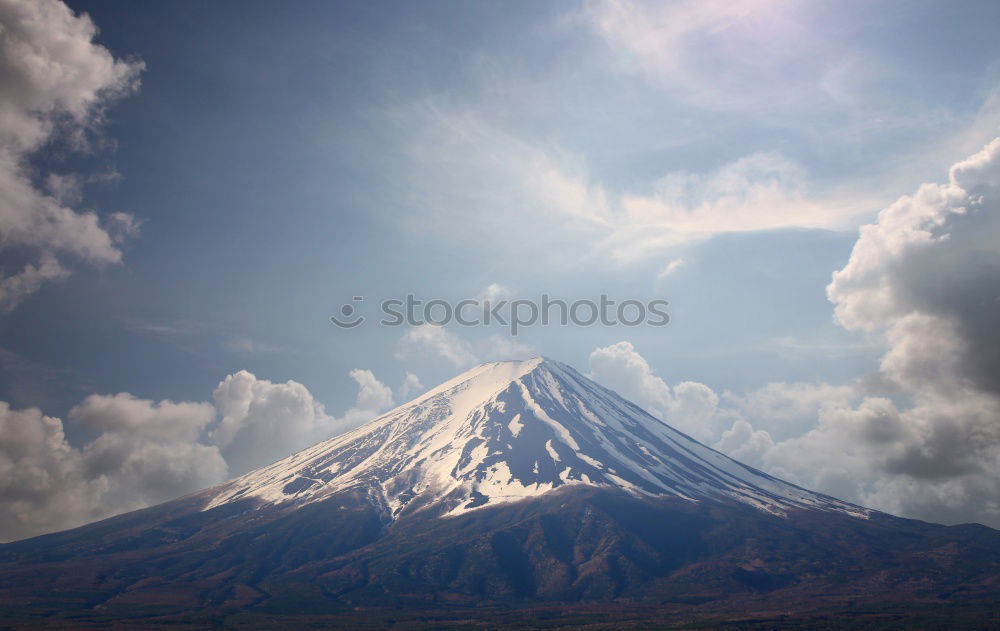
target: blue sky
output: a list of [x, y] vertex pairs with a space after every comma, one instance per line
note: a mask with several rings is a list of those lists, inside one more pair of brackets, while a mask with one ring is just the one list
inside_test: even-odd
[[[910, 414], [928, 388], [885, 377], [897, 320], [913, 312], [943, 315], [923, 302], [873, 321], [849, 312], [850, 291], [831, 300], [826, 290], [835, 271], [861, 269], [859, 226], [881, 222], [878, 212], [927, 183], [948, 183], [948, 168], [978, 152], [999, 133], [999, 5], [987, 2], [562, 2], [558, 3], [70, 2], [73, 13], [86, 13], [99, 32], [92, 38], [69, 13], [22, 35], [29, 42], [63, 26], [79, 40], [81, 52], [61, 60], [68, 68], [96, 69], [74, 94], [32, 75], [37, 94], [54, 93], [42, 112], [15, 98], [3, 106], [28, 121], [54, 121], [70, 112], [73, 94], [87, 115], [10, 149], [23, 180], [77, 214], [95, 211], [111, 240], [103, 255], [62, 254], [57, 245], [8, 238], [0, 253], [7, 278], [43, 253], [56, 253], [65, 270], [22, 296], [0, 319], [0, 400], [60, 419], [71, 448], [81, 450], [109, 430], [78, 409], [86, 396], [124, 393], [149, 402], [214, 402], [217, 417], [201, 419], [195, 443], [209, 447], [224, 406], [212, 395], [221, 381], [243, 369], [273, 385], [292, 380], [339, 422], [361, 409], [354, 369], [366, 370], [400, 404], [408, 373], [429, 387], [478, 361], [541, 353], [614, 380], [626, 374], [654, 385], [632, 395], [678, 425], [713, 426], [700, 438], [801, 483], [908, 514], [944, 519], [997, 519], [962, 507], [942, 508], [938, 486], [908, 504], [892, 502], [922, 478], [869, 462], [894, 490], [865, 489], [836, 477], [848, 464], [831, 465], [830, 479], [810, 477], [779, 458], [740, 450], [736, 420], [774, 441], [809, 435], [831, 407], [858, 414], [878, 396]], [[534, 327], [512, 340], [502, 329], [450, 329], [421, 334], [373, 325], [339, 331], [327, 318], [354, 295], [372, 302], [411, 293], [455, 301], [480, 295], [494, 284], [514, 299], [547, 293], [571, 300], [611, 296], [671, 301], [669, 327]], [[790, 385], [782, 409], [802, 410], [780, 427], [754, 416], [774, 383]], [[711, 421], [677, 407], [683, 381], [705, 387]], [[76, 126], [92, 138], [84, 150], [66, 139]], [[74, 176], [73, 186], [58, 195], [49, 175]], [[219, 469], [176, 483], [171, 490], [226, 474]], [[132, 217], [120, 236], [112, 230], [112, 213]], [[17, 1], [5, 0], [4, 16], [24, 15]], [[900, 440], [900, 450], [929, 449], [926, 442]], [[135, 506], [161, 497], [136, 490]], [[984, 260], [994, 261], [995, 249], [982, 245]]]

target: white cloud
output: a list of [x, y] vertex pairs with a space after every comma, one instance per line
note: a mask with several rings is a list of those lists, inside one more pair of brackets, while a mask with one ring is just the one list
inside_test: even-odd
[[100, 433], [98, 437], [82, 449], [84, 473], [88, 479], [105, 479], [108, 485], [108, 494], [116, 511], [141, 507], [170, 499], [190, 491], [222, 481], [226, 476], [228, 466], [216, 447], [200, 444], [199, 440], [206, 427], [214, 420], [215, 410], [211, 404], [205, 403], [140, 400], [126, 392], [115, 395], [91, 395], [69, 411], [69, 419]]
[[636, 259], [682, 243], [706, 239], [719, 234], [762, 231], [786, 228], [829, 229], [843, 228], [864, 209], [862, 205], [842, 199], [837, 201], [817, 199], [809, 195], [807, 174], [801, 166], [779, 155], [758, 153], [746, 156], [708, 173], [670, 172], [653, 184], [651, 194], [623, 194], [619, 201], [620, 210], [614, 219], [614, 229], [607, 239], [607, 245], [620, 260]]
[[[464, 242], [478, 240], [485, 244], [493, 243], [497, 234], [505, 234], [504, 249], [509, 254], [531, 247], [531, 259], [545, 265], [571, 265], [588, 256], [625, 263], [641, 260], [684, 244], [705, 240], [717, 235], [784, 229], [842, 229], [855, 226], [857, 217], [873, 208], [869, 198], [858, 192], [813, 192], [809, 175], [801, 165], [777, 153], [753, 153], [703, 172], [670, 171], [634, 190], [612, 191], [588, 173], [584, 160], [548, 143], [531, 143], [494, 126], [476, 115], [435, 110], [425, 115], [424, 128], [413, 150], [419, 169], [411, 189], [419, 192], [411, 202], [421, 207], [419, 230], [430, 228]], [[481, 213], [467, 213], [469, 207], [479, 208]]]
[[84, 473], [81, 453], [67, 443], [60, 419], [42, 415], [38, 409], [12, 410], [6, 402], [0, 402], [0, 542], [76, 525], [104, 516], [100, 501], [107, 491], [107, 481], [103, 479], [87, 479]]
[[101, 433], [112, 432], [136, 434], [148, 438], [189, 442], [196, 440], [204, 429], [214, 419], [214, 408], [208, 403], [162, 401], [158, 403], [149, 400], [139, 399], [127, 393], [120, 393], [116, 395], [90, 395], [81, 403], [70, 410], [69, 418]]
[[744, 418], [753, 419], [756, 428], [766, 430], [774, 438], [785, 438], [800, 434], [815, 425], [817, 419], [829, 409], [848, 407], [860, 400], [861, 396], [856, 385], [833, 385], [825, 383], [811, 383], [799, 382], [793, 383], [773, 382], [755, 390], [741, 394], [727, 392], [722, 396], [726, 406], [736, 409]]
[[657, 276], [657, 280], [662, 280], [672, 275], [684, 265], [685, 261], [680, 258], [676, 258], [669, 261], [667, 264]]
[[500, 300], [510, 298], [511, 294], [510, 290], [506, 287], [497, 283], [492, 283], [483, 289], [476, 298], [479, 302], [487, 302], [494, 303]]
[[88, 479], [105, 479], [108, 484], [108, 492], [102, 501], [107, 515], [145, 507], [175, 498], [189, 492], [208, 487], [226, 479], [227, 463], [215, 446], [179, 440], [166, 440], [144, 436], [140, 432], [106, 432], [83, 448], [84, 471]]
[[701, 383], [686, 381], [672, 387], [655, 374], [646, 360], [636, 351], [631, 343], [625, 341], [609, 346], [596, 349], [589, 356], [590, 377], [636, 403], [661, 420], [701, 441], [710, 441], [731, 419], [728, 412], [719, 408], [720, 398], [712, 389]]
[[4, 33], [0, 45], [0, 248], [29, 252], [33, 258], [22, 262], [16, 272], [5, 274], [0, 282], [0, 310], [9, 311], [47, 281], [68, 276], [67, 258], [99, 266], [121, 262], [120, 242], [137, 231], [138, 222], [128, 214], [116, 213], [102, 219], [92, 212], [75, 210], [66, 204], [79, 202], [81, 179], [73, 174], [43, 174], [51, 194], [35, 188], [28, 159], [47, 143], [60, 139], [73, 148], [85, 147], [88, 134], [101, 124], [106, 105], [137, 88], [142, 63], [115, 60], [105, 48], [92, 43], [96, 30], [88, 16], [77, 16], [59, 0], [0, 0], [0, 28]]
[[154, 402], [120, 394], [112, 396], [91, 395], [70, 411], [70, 419], [85, 425], [99, 435], [80, 450], [68, 444], [61, 420], [43, 415], [36, 409], [11, 410], [6, 402], [0, 402], [0, 541], [71, 527], [110, 515], [160, 502], [224, 480], [227, 465], [215, 447], [197, 443], [202, 431], [214, 417], [214, 409], [207, 403]]
[[835, 304], [836, 319], [846, 328], [884, 334], [889, 349], [880, 366], [884, 377], [919, 396], [941, 397], [968, 390], [1000, 397], [1000, 334], [994, 324], [1000, 320], [1000, 256], [995, 244], [1000, 235], [1000, 137], [973, 156], [952, 167], [948, 184], [925, 184], [912, 196], [905, 196], [881, 212], [876, 223], [862, 227], [848, 264], [834, 275], [826, 293]]
[[222, 345], [224, 349], [234, 354], [244, 356], [277, 353], [280, 349], [267, 343], [243, 337], [226, 339]]
[[[329, 416], [303, 385], [291, 381], [278, 385], [243, 371], [228, 376], [215, 390], [217, 408], [208, 402], [150, 401], [125, 393], [89, 396], [71, 410], [68, 419], [89, 429], [96, 437], [78, 449], [66, 440], [61, 419], [44, 416], [38, 409], [14, 410], [0, 400], [0, 542], [77, 526], [90, 521], [165, 501], [212, 485], [255, 467], [264, 465], [369, 420], [393, 405], [392, 392], [369, 371], [356, 369], [348, 373], [358, 385], [357, 401], [340, 417]], [[422, 387], [415, 378], [407, 380], [411, 387]]]
[[393, 405], [391, 390], [367, 370], [354, 369], [349, 373], [359, 386], [356, 403], [339, 418], [326, 413], [325, 407], [315, 399], [305, 386], [294, 381], [275, 383], [257, 377], [245, 370], [230, 375], [219, 384], [214, 393], [215, 406], [222, 418], [210, 435], [229, 464], [231, 475], [238, 475], [280, 459], [306, 447], [370, 420]]
[[732, 426], [723, 433], [720, 439], [713, 446], [717, 449], [746, 464], [757, 467], [763, 467], [763, 458], [774, 448], [774, 443], [769, 433], [762, 430], [755, 430], [751, 424], [742, 418], [734, 421]]
[[417, 375], [407, 371], [403, 381], [398, 389], [398, 393], [399, 399], [403, 402], [407, 402], [413, 397], [427, 390], [421, 382]]
[[1000, 253], [995, 245], [1000, 237], [1000, 137], [975, 154], [951, 167], [948, 184], [925, 184], [912, 196], [905, 196], [879, 213], [877, 223], [863, 226], [847, 265], [835, 274], [827, 290], [839, 322], [846, 327], [885, 335], [888, 350], [880, 364], [880, 378], [910, 395], [913, 406], [898, 412], [906, 433], [877, 460], [881, 471], [896, 476], [869, 496], [914, 515], [942, 519], [1000, 521], [997, 492], [1000, 470], [1000, 335], [995, 324], [1000, 320]]
[[[927, 184], [881, 211], [876, 222], [862, 227], [848, 264], [834, 275], [828, 290], [838, 321], [846, 328], [868, 332], [882, 340], [886, 348], [877, 374], [850, 385], [776, 383], [743, 395], [725, 394], [721, 399], [700, 383], [691, 387], [694, 404], [680, 405], [682, 384], [673, 388], [654, 375], [648, 364], [628, 342], [595, 350], [590, 359], [593, 375], [680, 428], [738, 458], [798, 484], [868, 506], [906, 516], [946, 522], [978, 521], [1000, 526], [1000, 331], [1000, 249], [1000, 138], [952, 168], [947, 185]], [[874, 395], [880, 390], [893, 393], [896, 400]]]
[[352, 369], [349, 373], [350, 377], [358, 383], [358, 392], [355, 403], [338, 421], [342, 424], [351, 427], [358, 425], [371, 419], [379, 413], [392, 407], [394, 403], [391, 389], [376, 378], [370, 370]]
[[0, 312], [10, 312], [26, 298], [37, 291], [47, 281], [65, 278], [70, 275], [70, 271], [61, 265], [57, 259], [48, 254], [43, 254], [37, 264], [26, 263], [21, 271], [17, 272], [10, 276], [6, 276], [0, 271]]
[[[82, 202], [84, 197], [84, 189], [87, 184], [118, 181], [122, 178], [121, 174], [114, 170], [90, 174], [49, 172], [44, 179], [44, 189], [60, 204], [66, 206], [73, 206]], [[109, 218], [120, 216], [130, 223], [136, 220], [133, 216], [122, 213], [113, 213]]]
[[672, 396], [669, 387], [664, 380], [654, 375], [651, 366], [634, 348], [633, 344], [623, 341], [610, 346], [595, 349], [589, 356], [590, 377], [596, 380], [627, 398], [656, 410], [661, 410], [666, 407], [666, 403]]
[[[603, 0], [590, 3], [580, 17], [605, 43], [612, 70], [636, 76], [686, 102], [714, 110], [786, 111], [791, 108], [816, 107], [845, 104], [847, 88], [842, 69], [847, 55], [873, 79], [873, 63], [862, 63], [860, 54], [835, 40], [827, 30], [817, 30], [799, 5], [778, 0], [680, 0], [668, 3], [627, 0]], [[847, 104], [856, 105], [857, 96]]]
[[799, 165], [777, 154], [757, 153], [746, 156], [705, 173], [670, 171], [651, 184], [649, 192], [613, 195], [587, 180], [584, 173], [573, 174], [554, 161], [535, 171], [536, 187], [544, 201], [544, 208], [596, 227], [602, 249], [623, 262], [638, 260], [682, 244], [704, 240], [720, 234], [751, 232], [790, 228], [837, 229], [851, 226], [851, 220], [866, 210], [864, 201], [844, 198], [822, 199], [809, 194], [807, 172]]
[[503, 335], [492, 335], [472, 341], [472, 347], [480, 362], [501, 361], [515, 359], [526, 359], [538, 354], [534, 348], [512, 337]]
[[962, 265], [969, 258], [986, 255], [988, 265], [996, 255], [993, 240], [1000, 225], [1000, 202], [997, 198], [1000, 182], [1000, 138], [996, 138], [976, 154], [952, 167], [947, 185], [925, 184], [912, 196], [905, 196], [879, 213], [876, 223], [863, 226], [848, 264], [834, 275], [827, 294], [836, 305], [835, 313], [839, 322], [848, 329], [873, 330], [890, 326], [894, 319], [913, 312], [938, 310], [940, 306], [922, 302], [931, 297], [932, 283], [941, 281], [941, 275], [967, 277], [959, 287], [964, 290], [969, 281], [981, 279], [967, 276], [980, 270]]
[[425, 324], [418, 326], [411, 327], [400, 339], [396, 357], [402, 360], [423, 357], [435, 357], [443, 359], [457, 368], [466, 368], [477, 363], [477, 357], [465, 342], [450, 332], [443, 326]]
[[[860, 480], [871, 471], [869, 467], [849, 466], [840, 456], [851, 452], [849, 435], [832, 437], [828, 429], [815, 427], [816, 417], [803, 430], [800, 426], [792, 438], [776, 445], [768, 431], [754, 428], [755, 423], [781, 427], [811, 414], [832, 409], [839, 413], [849, 409], [846, 402], [848, 398], [842, 389], [826, 385], [794, 384], [770, 384], [761, 390], [741, 396], [727, 394], [722, 398], [706, 385], [693, 382], [684, 382], [671, 386], [655, 374], [648, 363], [629, 342], [620, 342], [611, 346], [595, 349], [590, 356], [590, 377], [616, 391], [674, 427], [693, 437], [753, 466], [760, 467], [793, 482], [859, 502], [858, 488], [845, 486], [841, 480], [850, 472], [852, 480]], [[813, 449], [828, 449], [822, 454], [810, 454]]]
[[443, 326], [428, 324], [412, 327], [400, 338], [396, 358], [401, 360], [422, 359], [442, 359], [457, 369], [464, 369], [483, 362], [526, 358], [536, 354], [533, 348], [509, 336], [491, 335], [467, 341], [450, 332]]

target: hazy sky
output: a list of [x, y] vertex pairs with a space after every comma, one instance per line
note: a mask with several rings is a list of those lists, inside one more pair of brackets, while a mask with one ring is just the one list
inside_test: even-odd
[[[171, 497], [257, 466], [356, 424], [479, 361], [544, 354], [588, 372], [702, 441], [800, 484], [878, 508], [930, 519], [1000, 524], [1000, 340], [993, 328], [1000, 305], [997, 145], [986, 146], [1000, 133], [1000, 4], [992, 2], [714, 2], [116, 2], [0, 0], [0, 265], [0, 430], [0, 468], [10, 471], [0, 495], [12, 516], [0, 522], [0, 539], [39, 532]], [[503, 328], [335, 328], [328, 318], [358, 295], [364, 307], [408, 293], [453, 301], [484, 296], [669, 300], [668, 327], [531, 327], [513, 339]], [[10, 490], [46, 478], [27, 498]]]

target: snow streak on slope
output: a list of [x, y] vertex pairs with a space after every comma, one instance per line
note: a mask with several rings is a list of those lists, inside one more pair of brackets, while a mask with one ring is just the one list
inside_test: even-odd
[[568, 484], [616, 487], [635, 495], [674, 496], [690, 500], [739, 501], [779, 515], [792, 508], [826, 509], [866, 516], [867, 510], [797, 487], [739, 463], [695, 441], [569, 367], [547, 359], [482, 364], [356, 430], [318, 444], [281, 461], [214, 488], [207, 509], [236, 499], [253, 498], [269, 504], [293, 505], [320, 500], [336, 492], [360, 488], [391, 517], [436, 504], [450, 515], [535, 496]]

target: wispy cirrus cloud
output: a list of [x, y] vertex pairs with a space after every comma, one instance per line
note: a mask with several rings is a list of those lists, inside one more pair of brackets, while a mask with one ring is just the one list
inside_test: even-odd
[[442, 325], [424, 324], [409, 328], [398, 341], [396, 358], [400, 360], [442, 360], [454, 368], [464, 369], [481, 362], [498, 361], [528, 357], [535, 353], [533, 349], [511, 337], [495, 335], [466, 339], [455, 334]]
[[[665, 88], [674, 89], [680, 98], [715, 108], [744, 108], [757, 104], [768, 93], [771, 104], [776, 99], [791, 98], [791, 92], [801, 91], [803, 81], [825, 63], [817, 37], [805, 34], [795, 6], [775, 0], [730, 1], [709, 0], [662, 3], [627, 0], [603, 0], [588, 3], [578, 17], [598, 34], [610, 48], [612, 67], [621, 72], [636, 73]], [[802, 46], [806, 37], [810, 37], [810, 46]]]
[[[421, 229], [468, 240], [473, 234], [486, 244], [499, 230], [511, 237], [503, 241], [506, 248], [531, 248], [539, 260], [546, 261], [546, 251], [557, 251], [565, 261], [567, 245], [576, 243], [577, 256], [610, 257], [622, 264], [638, 261], [685, 244], [699, 242], [721, 234], [744, 233], [783, 229], [845, 229], [857, 225], [858, 218], [873, 210], [875, 202], [863, 192], [814, 190], [808, 171], [800, 164], [776, 152], [754, 153], [706, 171], [670, 170], [638, 190], [614, 190], [594, 178], [587, 170], [585, 160], [549, 143], [534, 143], [495, 126], [471, 112], [457, 113], [432, 108], [412, 150], [420, 156], [419, 176], [415, 171], [412, 202], [420, 207]], [[480, 213], [467, 213], [469, 207], [481, 209]]]

